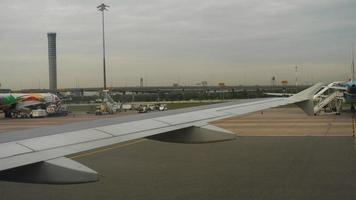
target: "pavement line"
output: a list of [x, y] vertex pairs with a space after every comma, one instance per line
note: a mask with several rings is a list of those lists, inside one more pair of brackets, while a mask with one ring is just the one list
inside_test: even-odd
[[132, 142], [124, 144], [119, 144], [106, 148], [102, 148], [98, 150], [85, 153], [70, 157], [72, 159], [76, 159], [89, 156], [92, 155], [103, 152], [110, 150], [116, 149], [119, 148], [124, 147], [135, 144], [140, 143], [146, 141], [146, 139], [142, 139]]

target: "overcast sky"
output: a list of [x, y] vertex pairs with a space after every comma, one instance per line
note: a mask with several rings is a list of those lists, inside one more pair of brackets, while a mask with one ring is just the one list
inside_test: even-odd
[[[301, 83], [310, 83], [321, 81], [343, 80], [350, 77], [351, 47], [356, 38], [356, 0], [350, 0], [135, 0], [105, 1], [110, 7], [106, 15], [107, 60], [108, 86], [130, 86], [139, 85], [139, 80], [142, 76], [146, 85], [170, 85], [175, 82], [185, 85], [192, 85], [205, 79], [211, 86], [223, 81], [228, 85], [243, 84], [270, 84], [272, 75], [276, 76], [277, 81], [289, 80], [290, 84], [294, 84], [295, 75], [294, 66], [299, 65], [299, 79]], [[102, 86], [101, 14], [95, 7], [103, 2], [88, 0], [28, 0], [24, 1], [0, 0], [0, 82], [3, 88], [48, 88], [48, 78], [47, 32], [57, 32], [57, 63], [59, 88], [72, 87]]]

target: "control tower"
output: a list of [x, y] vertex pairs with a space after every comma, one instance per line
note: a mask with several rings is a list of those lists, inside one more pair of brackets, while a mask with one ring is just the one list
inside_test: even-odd
[[57, 90], [57, 71], [56, 52], [56, 33], [52, 32], [48, 32], [50, 33], [47, 33], [48, 41], [48, 51], [49, 69], [49, 89], [53, 91]]

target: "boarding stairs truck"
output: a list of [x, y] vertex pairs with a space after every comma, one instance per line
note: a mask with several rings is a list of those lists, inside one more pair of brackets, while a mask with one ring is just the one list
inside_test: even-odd
[[110, 95], [108, 90], [103, 90], [102, 97], [102, 103], [97, 107], [96, 112], [95, 114], [98, 115], [108, 114], [112, 114], [116, 113], [119, 109], [119, 104], [112, 99]]
[[338, 86], [339, 82], [333, 82], [328, 85], [323, 87], [319, 92], [314, 95], [314, 115], [317, 115], [323, 113], [334, 113], [338, 115], [340, 114], [342, 108], [342, 104], [344, 100], [343, 96], [343, 92]]

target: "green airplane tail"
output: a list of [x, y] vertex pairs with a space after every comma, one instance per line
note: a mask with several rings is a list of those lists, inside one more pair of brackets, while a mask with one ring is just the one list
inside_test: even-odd
[[5, 96], [1, 98], [0, 99], [0, 105], [8, 105], [15, 104], [17, 102], [15, 97], [14, 97], [11, 95], [7, 96]]

